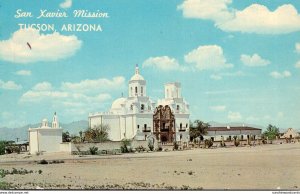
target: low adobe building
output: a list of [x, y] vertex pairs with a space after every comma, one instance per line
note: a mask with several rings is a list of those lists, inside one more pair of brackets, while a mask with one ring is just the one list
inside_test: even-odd
[[223, 126], [221, 127], [209, 127], [207, 131], [207, 134], [203, 137], [206, 139], [211, 139], [214, 141], [221, 141], [223, 136], [224, 140], [226, 140], [231, 141], [235, 135], [236, 136], [241, 140], [246, 140], [250, 138], [251, 136], [253, 139], [253, 140], [261, 138], [261, 135], [262, 129], [252, 127], [244, 126], [237, 126], [233, 127], [229, 126]]
[[48, 126], [48, 121], [47, 119], [43, 119], [40, 127], [34, 128], [30, 128], [28, 129], [29, 133], [29, 152], [32, 154], [39, 152], [58, 152], [62, 151], [60, 146], [62, 142], [62, 133], [63, 129], [59, 126], [58, 118], [55, 112], [54, 114], [52, 124], [51, 126]]
[[292, 128], [288, 128], [290, 129], [287, 129], [286, 133], [285, 131], [284, 134], [279, 138], [296, 138], [300, 136], [298, 132]]

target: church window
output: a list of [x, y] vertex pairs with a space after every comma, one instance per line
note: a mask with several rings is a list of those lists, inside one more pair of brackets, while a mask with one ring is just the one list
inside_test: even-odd
[[137, 125], [138, 130], [139, 129], [139, 125]]
[[138, 93], [138, 88], [136, 86], [135, 88], [135, 93], [136, 97]]
[[180, 123], [180, 131], [182, 128], [182, 123]]
[[130, 105], [130, 110], [133, 110], [133, 104]]
[[178, 112], [180, 108], [180, 107], [178, 104], [176, 108], [177, 110]]
[[141, 87], [141, 96], [143, 96], [143, 87]]
[[147, 130], [147, 124], [144, 124], [144, 130]]
[[144, 104], [141, 104], [141, 111], [144, 111]]
[[188, 124], [186, 122], [186, 128], [188, 128]]

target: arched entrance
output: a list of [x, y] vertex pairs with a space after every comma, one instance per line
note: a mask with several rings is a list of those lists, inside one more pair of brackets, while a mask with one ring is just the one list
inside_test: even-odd
[[166, 143], [169, 142], [173, 142], [175, 131], [175, 118], [172, 112], [170, 107], [168, 105], [164, 106], [161, 105], [157, 107], [154, 113], [153, 118], [154, 133], [157, 138], [160, 142]]

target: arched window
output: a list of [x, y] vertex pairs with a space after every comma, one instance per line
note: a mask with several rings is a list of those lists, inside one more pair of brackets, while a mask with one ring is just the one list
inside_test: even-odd
[[138, 88], [136, 86], [135, 88], [135, 93], [136, 97], [138, 93]]
[[180, 131], [182, 128], [182, 123], [180, 123]]
[[133, 104], [130, 105], [130, 110], [133, 110]]
[[176, 110], [179, 111], [180, 107], [181, 106], [177, 105]]
[[144, 104], [141, 104], [141, 111], [144, 111]]
[[143, 87], [141, 87], [141, 96], [143, 96]]

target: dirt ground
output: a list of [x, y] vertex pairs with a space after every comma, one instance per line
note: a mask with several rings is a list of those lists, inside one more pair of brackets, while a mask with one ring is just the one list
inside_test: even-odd
[[[197, 149], [182, 151], [156, 152], [148, 153], [128, 154], [109, 156], [92, 156], [82, 157], [63, 154], [46, 154], [38, 156], [29, 156], [26, 154], [15, 154], [5, 155], [0, 157], [0, 169], [11, 170], [15, 167], [18, 171], [22, 168], [33, 172], [25, 175], [15, 174], [10, 174], [5, 176], [2, 181], [10, 183], [13, 188], [22, 189], [36, 189], [40, 188], [49, 189], [169, 189], [167, 190], [176, 189], [243, 189], [269, 189], [274, 190], [279, 189], [292, 189], [299, 190], [300, 186], [300, 143], [293, 144], [265, 145], [253, 147], [238, 147], [210, 149]], [[41, 159], [52, 160], [64, 160], [64, 163], [43, 165], [35, 163]]]

